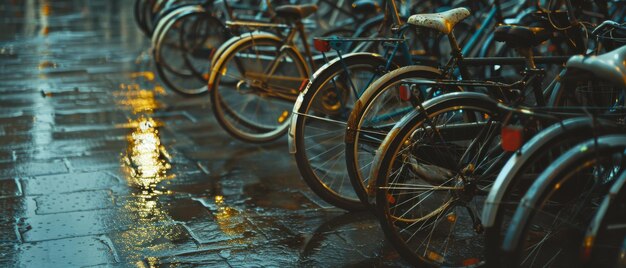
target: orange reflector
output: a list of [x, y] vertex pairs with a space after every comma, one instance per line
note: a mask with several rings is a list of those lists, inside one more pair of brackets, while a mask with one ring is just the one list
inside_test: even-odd
[[443, 263], [444, 257], [441, 255], [433, 251], [429, 251], [427, 254], [427, 258], [431, 260], [439, 263]]
[[581, 257], [582, 261], [586, 262], [590, 260], [594, 242], [594, 237], [592, 236], [588, 236], [584, 239], [584, 243], [582, 248]]
[[314, 39], [314, 47], [317, 51], [322, 52], [326, 52], [330, 51], [330, 43], [331, 42], [318, 39]]
[[216, 48], [212, 48], [209, 56], [209, 59], [212, 59], [214, 57], [215, 53], [217, 50]]
[[451, 213], [447, 215], [447, 219], [449, 222], [453, 222], [452, 223], [456, 221], [456, 217], [457, 218], [455, 213]]
[[400, 99], [403, 101], [409, 101], [411, 96], [411, 92], [409, 88], [410, 87], [404, 86], [406, 85], [403, 85], [399, 86], [399, 91]]
[[523, 141], [523, 128], [519, 126], [503, 126], [501, 130], [501, 136], [502, 140], [501, 145], [503, 150], [511, 152], [518, 150], [521, 146]]
[[387, 201], [391, 204], [395, 204], [396, 202], [395, 198], [390, 194], [387, 194]]
[[479, 259], [475, 258], [472, 258], [464, 260], [463, 259], [463, 263], [462, 261], [463, 266], [469, 266], [478, 264], [480, 261]]
[[304, 79], [301, 84], [299, 88], [299, 92], [303, 92], [303, 91], [306, 87], [306, 86], [309, 82], [311, 80], [307, 79]]
[[280, 115], [278, 119], [278, 123], [282, 123], [288, 118], [289, 114], [289, 112], [285, 110], [286, 111], [283, 111], [281, 115]]

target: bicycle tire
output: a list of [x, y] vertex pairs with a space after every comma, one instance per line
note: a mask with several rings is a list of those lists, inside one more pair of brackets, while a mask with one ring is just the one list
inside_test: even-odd
[[435, 68], [424, 66], [407, 66], [392, 71], [375, 81], [363, 94], [357, 101], [354, 108], [350, 114], [349, 120], [347, 121], [345, 139], [345, 154], [346, 166], [349, 178], [358, 197], [364, 205], [371, 207], [373, 201], [368, 193], [366, 176], [370, 174], [367, 170], [364, 176], [361, 171], [363, 167], [360, 164], [358, 148], [359, 131], [363, 120], [364, 112], [368, 110], [374, 101], [392, 84], [404, 79], [413, 78], [437, 78], [442, 76], [441, 72]]
[[[343, 167], [344, 160], [341, 153], [330, 153], [332, 159], [320, 159], [320, 155], [329, 155], [329, 152], [343, 151], [342, 145], [345, 131], [345, 127], [339, 123], [347, 121], [346, 114], [352, 108], [352, 104], [356, 98], [351, 89], [351, 84], [355, 83], [358, 91], [380, 75], [380, 71], [387, 63], [385, 59], [377, 55], [368, 53], [353, 53], [345, 56], [341, 59], [336, 58], [318, 69], [304, 89], [294, 107], [290, 136], [290, 147], [295, 157], [300, 173], [307, 184], [317, 195], [325, 201], [337, 207], [351, 211], [356, 211], [366, 209], [353, 191]], [[357, 81], [352, 78], [356, 76], [364, 75], [364, 79]], [[312, 155], [317, 149], [326, 150], [319, 154]], [[321, 166], [316, 166], [315, 159], [322, 161]], [[344, 67], [350, 71], [350, 77], [346, 76]], [[345, 80], [349, 79], [353, 82], [349, 83]], [[314, 131], [320, 128], [320, 132]], [[392, 68], [396, 67], [392, 63]]]
[[[385, 235], [404, 259], [417, 266], [460, 266], [475, 267], [484, 263], [482, 237], [477, 228], [470, 205], [479, 212], [481, 204], [480, 200], [460, 199], [465, 192], [472, 193], [466, 184], [460, 182], [461, 174], [467, 179], [482, 167], [478, 161], [472, 170], [467, 166], [455, 168], [465, 158], [465, 154], [457, 159], [451, 157], [451, 153], [457, 150], [453, 145], [463, 141], [450, 136], [444, 141], [437, 142], [433, 140], [431, 145], [413, 147], [410, 141], [414, 137], [428, 143], [428, 131], [432, 131], [437, 116], [453, 111], [459, 112], [460, 125], [452, 125], [453, 129], [446, 129], [440, 125], [432, 134], [443, 140], [443, 135], [457, 135], [459, 139], [468, 139], [465, 143], [474, 144], [473, 139], [481, 136], [483, 126], [488, 132], [497, 122], [499, 109], [496, 101], [486, 95], [472, 92], [446, 94], [424, 102], [422, 110], [415, 110], [405, 116], [389, 133], [379, 148], [376, 155], [375, 166], [372, 171], [372, 177], [376, 179], [376, 211]], [[410, 154], [422, 153], [429, 158], [403, 173], [416, 175], [421, 165], [419, 180], [430, 181], [421, 188], [416, 185], [414, 189], [409, 181], [401, 182], [392, 194], [396, 182], [390, 182], [391, 171], [407, 159], [398, 159], [400, 150], [412, 147]], [[428, 195], [416, 194], [425, 187], [432, 187]], [[407, 210], [396, 216], [396, 209], [405, 205]], [[436, 150], [446, 145], [445, 154], [436, 154]], [[449, 241], [460, 241], [458, 248], [451, 249], [455, 245]], [[467, 212], [458, 209], [461, 204], [467, 206]], [[484, 142], [491, 144], [497, 140], [489, 139]], [[444, 237], [433, 238], [436, 232]], [[408, 230], [417, 226], [416, 233]], [[458, 236], [451, 233], [456, 230], [460, 232]], [[419, 234], [421, 227], [427, 228]], [[430, 127], [420, 127], [427, 123]], [[442, 197], [440, 203], [436, 197]], [[440, 192], [433, 196], [435, 191]], [[411, 201], [418, 202], [412, 205]]]
[[[211, 106], [218, 123], [232, 136], [243, 141], [253, 143], [262, 143], [275, 140], [282, 136], [288, 129], [290, 112], [295, 101], [299, 87], [304, 80], [309, 77], [309, 70], [302, 56], [295, 49], [284, 47], [281, 39], [273, 34], [265, 33], [248, 33], [234, 38], [238, 39], [212, 63], [211, 73], [208, 83], [211, 99]], [[238, 109], [240, 114], [224, 102], [235, 101], [239, 98], [244, 99], [241, 94], [228, 91], [225, 85], [219, 85], [223, 77], [237, 80], [236, 87], [238, 91], [247, 95], [251, 101], [257, 102], [256, 108], [265, 110], [270, 109], [277, 113], [259, 119], [260, 110], [256, 110], [252, 114], [246, 105]], [[289, 73], [283, 76], [261, 73], [268, 69], [261, 69], [255, 73], [248, 71], [250, 75], [243, 75], [233, 72], [228, 74], [228, 70], [239, 69], [244, 66], [248, 68], [259, 67], [262, 62], [275, 59], [277, 55], [290, 57], [282, 62], [289, 61], [289, 68], [283, 63], [281, 71]], [[247, 66], [240, 62], [248, 56], [256, 61]], [[269, 102], [262, 101], [274, 99], [277, 108], [268, 108]], [[265, 94], [276, 94], [271, 98], [265, 98], [259, 94], [263, 89]], [[271, 86], [286, 92], [273, 91], [266, 88]], [[257, 75], [262, 78], [255, 80], [251, 75]], [[251, 48], [251, 53], [247, 54], [243, 51]], [[286, 84], [279, 84], [279, 80], [286, 81]], [[270, 84], [269, 78], [277, 80]], [[278, 102], [277, 98], [284, 98]], [[231, 62], [234, 58], [236, 62]]]

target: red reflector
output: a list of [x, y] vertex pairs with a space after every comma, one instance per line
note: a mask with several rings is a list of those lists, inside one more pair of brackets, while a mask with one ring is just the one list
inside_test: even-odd
[[400, 99], [403, 101], [409, 101], [411, 96], [411, 92], [409, 88], [410, 87], [404, 86], [406, 85], [403, 85], [399, 86], [399, 91]]
[[304, 88], [305, 89], [309, 82], [309, 79], [304, 79], [301, 84], [299, 88], [299, 92], [303, 92]]
[[522, 146], [523, 138], [522, 136], [523, 132], [523, 128], [518, 126], [503, 126], [501, 130], [501, 137], [502, 141], [501, 145], [503, 150], [511, 152], [518, 150]]
[[464, 265], [462, 266], [469, 266], [478, 264], [481, 261], [477, 258], [471, 258], [469, 259], [463, 260], [462, 264]]
[[326, 52], [330, 51], [331, 47], [330, 46], [330, 42], [323, 40], [318, 39], [314, 39], [314, 47], [317, 51], [322, 52]]

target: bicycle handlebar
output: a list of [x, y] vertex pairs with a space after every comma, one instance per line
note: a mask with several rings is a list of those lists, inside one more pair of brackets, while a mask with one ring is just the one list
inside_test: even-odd
[[595, 36], [597, 36], [601, 30], [605, 30], [604, 29], [609, 27], [615, 29], [622, 30], [626, 31], [626, 26], [624, 26], [619, 23], [612, 21], [608, 20], [603, 22], [594, 29], [591, 34]]

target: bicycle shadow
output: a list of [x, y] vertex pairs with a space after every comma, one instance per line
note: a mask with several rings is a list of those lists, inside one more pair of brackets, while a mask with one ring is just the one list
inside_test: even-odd
[[350, 212], [333, 217], [320, 225], [305, 242], [300, 254], [298, 261], [298, 266], [313, 267], [322, 266], [331, 267], [335, 266], [350, 267], [410, 267], [409, 264], [402, 260], [391, 244], [387, 242], [375, 216], [369, 212]]

